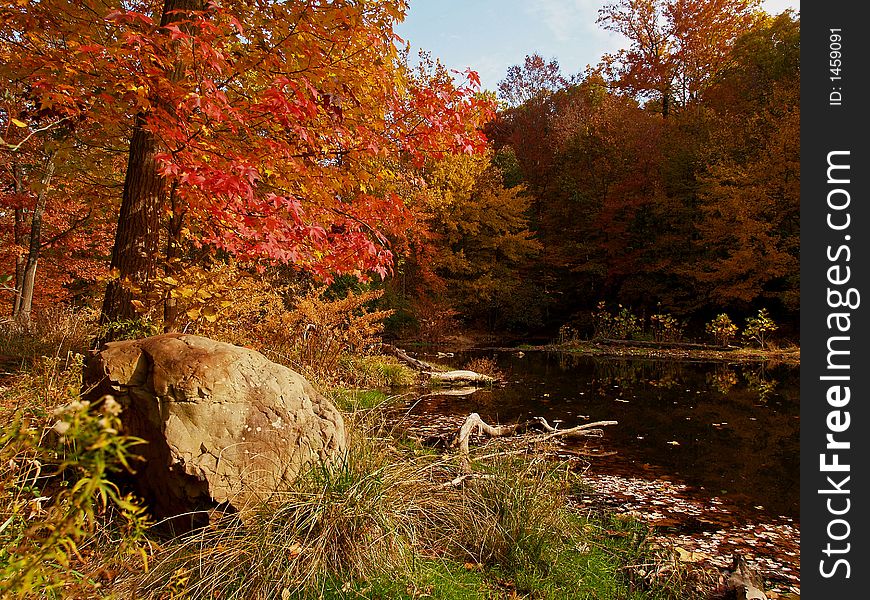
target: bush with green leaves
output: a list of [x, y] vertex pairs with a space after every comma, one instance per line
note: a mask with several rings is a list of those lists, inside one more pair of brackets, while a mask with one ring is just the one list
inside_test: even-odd
[[738, 332], [738, 328], [726, 313], [721, 313], [715, 317], [712, 321], [706, 324], [706, 331], [715, 339], [717, 343], [723, 346], [728, 346]]
[[762, 349], [766, 349], [768, 342], [769, 334], [776, 330], [778, 327], [769, 314], [766, 308], [762, 308], [755, 317], [748, 318], [744, 329], [742, 333], [743, 338], [754, 342]]
[[129, 559], [131, 553], [146, 560], [142, 544], [147, 524], [144, 510], [132, 496], [123, 493], [110, 478], [113, 473], [131, 469], [132, 448], [142, 440], [120, 434], [119, 404], [107, 395], [94, 404], [76, 399], [50, 414], [34, 408], [18, 411], [0, 431], [0, 461], [4, 466], [0, 496], [0, 595], [25, 597], [37, 592], [48, 598], [76, 597], [89, 587], [92, 593], [97, 583], [85, 573], [84, 547], [104, 543], [118, 560]]

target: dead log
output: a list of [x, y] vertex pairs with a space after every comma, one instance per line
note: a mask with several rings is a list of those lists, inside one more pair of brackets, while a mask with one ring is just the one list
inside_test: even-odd
[[603, 434], [602, 426], [617, 425], [617, 421], [598, 421], [565, 429], [559, 429], [549, 424], [544, 417], [535, 417], [524, 422], [508, 425], [491, 425], [482, 420], [478, 413], [471, 413], [463, 423], [450, 446], [459, 448], [464, 473], [470, 472], [469, 447], [471, 434], [476, 433], [490, 437], [503, 437], [522, 434], [536, 430], [542, 432], [530, 439], [531, 442], [542, 442], [561, 437], [599, 436]]
[[488, 375], [483, 374], [468, 370], [453, 370], [444, 372], [434, 371], [427, 371], [423, 373], [428, 376], [430, 381], [438, 384], [447, 385], [489, 384], [494, 383], [496, 379]]
[[434, 367], [428, 363], [414, 358], [410, 356], [403, 350], [395, 346], [388, 344], [382, 344], [382, 348], [383, 348], [395, 356], [401, 361], [407, 364], [416, 370], [424, 372], [429, 371], [435, 371]]
[[449, 386], [456, 385], [488, 385], [497, 381], [494, 377], [468, 370], [461, 370], [439, 371], [432, 365], [424, 361], [412, 357], [400, 348], [387, 344], [382, 344], [383, 348], [395, 356], [401, 361], [418, 371], [432, 383]]

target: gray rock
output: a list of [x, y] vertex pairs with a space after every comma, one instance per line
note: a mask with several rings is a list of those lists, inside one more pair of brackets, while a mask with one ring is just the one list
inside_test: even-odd
[[333, 462], [344, 453], [346, 445], [342, 414], [298, 373], [272, 362], [256, 351], [192, 335], [168, 334], [138, 340], [113, 342], [89, 360], [85, 372], [86, 398], [97, 398], [110, 393], [124, 406], [121, 417], [126, 433], [145, 439], [149, 444], [135, 448], [145, 461], [136, 466], [136, 483], [139, 490], [153, 506], [157, 516], [170, 516], [223, 503], [243, 512], [244, 508], [292, 487], [294, 480], [313, 464]]

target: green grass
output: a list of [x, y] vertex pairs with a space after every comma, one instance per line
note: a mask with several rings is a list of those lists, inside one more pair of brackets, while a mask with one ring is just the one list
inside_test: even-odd
[[361, 388], [390, 388], [407, 386], [413, 384], [416, 379], [416, 372], [392, 357], [380, 355], [370, 356], [343, 356], [338, 363], [342, 370], [346, 375], [342, 378]]
[[380, 390], [367, 390], [336, 388], [326, 394], [339, 410], [346, 412], [355, 412], [363, 410], [369, 410], [384, 406], [389, 403], [392, 397]]

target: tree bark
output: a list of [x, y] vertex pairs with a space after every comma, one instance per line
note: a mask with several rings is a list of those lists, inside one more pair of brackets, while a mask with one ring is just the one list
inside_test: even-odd
[[[170, 215], [167, 226], [166, 263], [164, 269], [164, 275], [173, 277], [178, 273], [182, 254], [182, 233], [184, 218], [184, 213], [177, 195], [177, 184], [174, 183], [169, 195]], [[177, 299], [168, 294], [164, 297], [164, 312], [163, 316], [164, 326], [164, 333], [177, 332], [178, 311]]]
[[41, 246], [42, 220], [44, 215], [49, 187], [55, 168], [55, 158], [58, 151], [54, 150], [49, 154], [41, 182], [41, 187], [31, 217], [31, 223], [27, 257], [24, 265], [19, 295], [20, 301], [16, 317], [19, 323], [28, 328], [30, 327], [32, 304], [34, 293], [37, 269]]
[[159, 236], [162, 180], [158, 173], [155, 159], [156, 143], [153, 134], [144, 129], [145, 115], [139, 114], [136, 119], [130, 146], [119, 219], [110, 265], [112, 270], [117, 272], [118, 278], [109, 282], [105, 293], [100, 322], [104, 324], [115, 321], [131, 319], [137, 315], [132, 303], [133, 295], [130, 284], [146, 287], [155, 273]]
[[[26, 254], [17, 251], [15, 261], [15, 276], [14, 283], [15, 295], [13, 301], [13, 318], [17, 318], [21, 307], [21, 293], [24, 276], [24, 271], [26, 263]], [[25, 211], [23, 206], [16, 206], [14, 210], [14, 224], [13, 237], [14, 243], [17, 248], [21, 248], [25, 247], [24, 220]], [[16, 162], [12, 167], [15, 194], [19, 199], [23, 197], [24, 193], [24, 175], [20, 165]]]
[[[137, 314], [132, 302], [134, 298], [131, 284], [146, 290], [155, 275], [160, 238], [160, 221], [162, 205], [165, 199], [163, 178], [158, 173], [155, 157], [157, 149], [155, 136], [144, 128], [147, 114], [141, 112], [136, 118], [128, 156], [128, 161], [117, 231], [111, 259], [111, 267], [119, 277], [107, 284], [100, 321], [104, 325], [115, 321], [134, 319]], [[183, 19], [186, 11], [201, 10], [203, 0], [165, 0], [161, 21], [161, 26]], [[169, 77], [173, 81], [178, 81], [183, 74], [182, 65], [179, 60]], [[101, 341], [107, 341], [113, 338], [113, 332], [106, 331]]]

